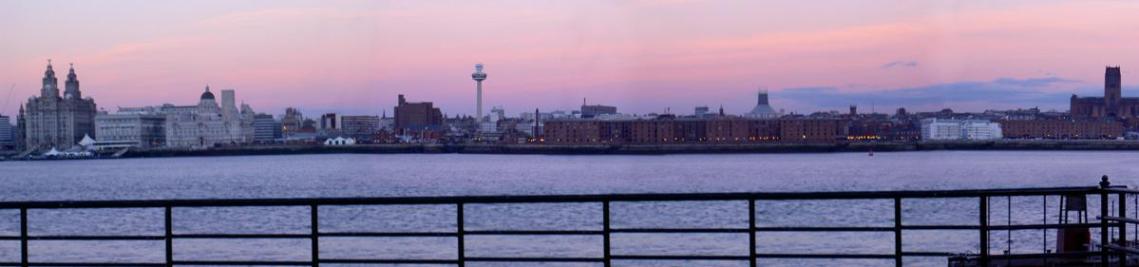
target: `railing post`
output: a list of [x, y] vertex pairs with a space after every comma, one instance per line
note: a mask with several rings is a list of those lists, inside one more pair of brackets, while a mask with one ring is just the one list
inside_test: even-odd
[[989, 228], [988, 215], [989, 211], [988, 206], [988, 196], [980, 196], [979, 207], [979, 219], [980, 227], [979, 238], [980, 254], [979, 256], [980, 266], [989, 266], [989, 244], [988, 240]]
[[749, 261], [751, 267], [757, 267], [758, 265], [757, 253], [756, 252], [757, 241], [756, 208], [755, 199], [749, 199], [748, 205], [749, 215], [749, 223], [748, 227], [749, 231]]
[[[1124, 220], [1120, 220], [1118, 223], [1119, 231], [1119, 237], [1118, 241], [1120, 246], [1127, 246], [1127, 227], [1128, 223]], [[1117, 200], [1119, 204], [1118, 211], [1118, 216], [1122, 219], [1127, 219], [1126, 212], [1127, 208], [1126, 193], [1119, 193]], [[1127, 262], [1127, 252], [1120, 250], [1119, 257], [1120, 266], [1125, 266]]]
[[894, 244], [895, 264], [896, 266], [900, 267], [903, 265], [902, 246], [902, 219], [901, 198], [896, 197], [894, 200], [894, 228], [893, 226], [895, 246]]
[[610, 237], [611, 231], [610, 218], [610, 200], [603, 200], [603, 207], [602, 211], [603, 215], [603, 259], [605, 267], [610, 267], [611, 265]]
[[465, 240], [464, 233], [465, 235], [464, 222], [464, 204], [460, 202], [456, 206], [456, 218], [457, 250], [457, 259], [459, 267], [465, 267]]
[[21, 266], [26, 267], [31, 266], [29, 265], [28, 248], [29, 237], [28, 232], [28, 228], [27, 207], [23, 208], [20, 208], [20, 242], [21, 252], [20, 256], [21, 262]]
[[312, 266], [317, 267], [319, 266], [319, 256], [320, 252], [319, 247], [319, 227], [318, 206], [315, 204], [310, 204], [310, 216], [311, 246], [311, 260]]
[[1106, 217], [1110, 216], [1109, 211], [1109, 205], [1107, 189], [1109, 188], [1110, 184], [1106, 175], [1101, 178], [1099, 194], [1100, 196], [1100, 227], [1101, 225], [1100, 234], [1101, 243], [1100, 250], [1100, 266], [1108, 266], [1110, 253], [1106, 246], [1110, 244], [1109, 228], [1110, 226]]
[[165, 248], [165, 263], [167, 267], [173, 267], [173, 235], [172, 212], [172, 207], [168, 205], [164, 207], [164, 226]]

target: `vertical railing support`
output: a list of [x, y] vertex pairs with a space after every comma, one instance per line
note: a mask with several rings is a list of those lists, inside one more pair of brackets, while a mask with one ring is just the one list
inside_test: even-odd
[[893, 228], [894, 234], [894, 251], [895, 265], [899, 267], [903, 266], [902, 245], [902, 219], [901, 198], [894, 198], [894, 224]]
[[612, 262], [611, 255], [611, 245], [610, 241], [611, 233], [610, 210], [610, 201], [606, 199], [603, 203], [602, 214], [603, 212], [603, 259], [605, 267], [611, 267]]
[[165, 249], [165, 263], [167, 267], [173, 267], [173, 234], [172, 211], [172, 207], [168, 205], [164, 207], [164, 227]]
[[[1109, 228], [1110, 226], [1108, 221], [1105, 217], [1109, 216], [1109, 206], [1108, 195], [1106, 191], [1106, 186], [1103, 186], [1100, 190], [1100, 231], [1100, 260], [1101, 266], [1108, 266], [1110, 253], [1106, 246], [1110, 243]], [[1100, 185], [1103, 185], [1102, 181]], [[1106, 175], [1104, 179], [1106, 180]]]
[[[1127, 246], [1127, 227], [1128, 223], [1124, 220], [1118, 221], [1119, 235], [1118, 244], [1122, 246]], [[1119, 193], [1117, 200], [1119, 204], [1118, 209], [1118, 217], [1125, 219], [1127, 218], [1126, 213], [1127, 208], [1127, 204], [1126, 193]], [[1119, 257], [1120, 266], [1125, 266], [1127, 262], [1127, 252], [1120, 250]]]
[[319, 247], [319, 227], [318, 206], [315, 204], [310, 204], [310, 224], [311, 246], [311, 262], [312, 266], [317, 267], [319, 266], [319, 256], [320, 252]]
[[28, 241], [29, 243], [28, 226], [28, 218], [27, 214], [28, 210], [27, 208], [20, 208], [20, 242], [21, 252], [20, 256], [21, 262], [21, 266], [26, 267], [30, 266], [29, 264]]
[[988, 202], [988, 196], [981, 196], [979, 203], [979, 237], [980, 254], [979, 256], [980, 266], [989, 266], [989, 222], [988, 217], [989, 213]]
[[749, 231], [749, 261], [751, 267], [758, 267], [758, 262], [756, 250], [757, 242], [756, 204], [756, 199], [748, 199], [749, 221], [748, 227]]
[[1109, 203], [1107, 189], [1111, 186], [1107, 176], [1103, 175], [1099, 184], [1100, 206], [1100, 240], [1101, 244], [1100, 249], [1100, 260], [1101, 266], [1108, 266], [1109, 262], [1109, 251], [1106, 246], [1110, 244], [1109, 235], [1109, 224], [1105, 217], [1109, 216]]
[[456, 224], [457, 246], [457, 259], [459, 267], [465, 267], [465, 243], [464, 210], [464, 204], [460, 202], [456, 206]]

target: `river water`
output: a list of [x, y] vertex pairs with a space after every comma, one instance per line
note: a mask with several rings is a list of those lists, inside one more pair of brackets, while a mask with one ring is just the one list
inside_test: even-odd
[[[355, 154], [161, 158], [104, 160], [0, 162], [0, 201], [55, 200], [253, 198], [485, 195], [593, 194], [597, 193], [766, 192], [870, 190], [905, 190], [1070, 186], [1094, 186], [1102, 175], [1109, 175], [1114, 185], [1139, 185], [1139, 152], [1005, 152], [938, 151], [930, 152], [802, 154], [593, 155], [589, 156], [425, 154], [366, 155]], [[758, 202], [757, 215], [760, 226], [892, 226], [892, 200], [828, 201]], [[286, 208], [175, 208], [175, 233], [308, 233], [308, 211], [306, 207]], [[594, 204], [539, 204], [535, 205], [470, 205], [465, 209], [467, 230], [598, 229], [600, 209]], [[699, 202], [695, 203], [613, 203], [613, 228], [676, 227], [746, 227], [746, 202]], [[393, 206], [389, 207], [321, 207], [321, 231], [454, 231], [453, 206]], [[75, 234], [123, 234], [162, 235], [162, 212], [154, 209], [104, 210], [33, 210], [29, 213], [30, 235]], [[614, 234], [612, 254], [747, 255], [747, 234]], [[163, 241], [31, 241], [30, 258], [34, 261], [162, 262]], [[757, 247], [762, 253], [893, 253], [893, 233], [761, 233]], [[467, 257], [536, 256], [599, 257], [600, 237], [582, 236], [519, 237], [515, 236], [468, 236]], [[322, 258], [455, 258], [454, 238], [321, 238]], [[176, 260], [308, 260], [308, 240], [175, 240]], [[906, 200], [903, 216], [907, 224], [976, 224], [976, 199], [940, 200]], [[905, 251], [977, 252], [976, 231], [907, 231], [903, 237]], [[993, 198], [991, 224], [1042, 223], [1042, 198], [1012, 198], [1012, 217], [1006, 219], [1008, 200]], [[1056, 233], [1037, 230], [991, 233], [991, 251], [1040, 252], [1046, 248], [1042, 239], [1054, 240]], [[763, 260], [764, 266], [892, 266], [889, 260]], [[659, 262], [621, 261], [617, 266], [746, 266], [747, 262]], [[0, 235], [18, 235], [18, 211], [0, 209]], [[0, 241], [0, 261], [18, 261], [19, 242]], [[945, 266], [945, 258], [905, 258], [906, 266]], [[1056, 223], [1055, 197], [1049, 200], [1048, 223]], [[469, 266], [532, 266], [537, 265], [484, 263]], [[542, 266], [596, 266], [588, 264], [551, 264]]]

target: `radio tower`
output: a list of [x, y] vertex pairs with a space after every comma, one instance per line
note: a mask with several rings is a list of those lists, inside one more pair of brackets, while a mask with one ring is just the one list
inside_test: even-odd
[[476, 116], [476, 121], [481, 122], [483, 117], [482, 112], [482, 82], [487, 78], [487, 74], [483, 72], [483, 66], [481, 63], [475, 65], [475, 72], [471, 75], [473, 80], [475, 80], [477, 85], [477, 100], [476, 107], [477, 105]]

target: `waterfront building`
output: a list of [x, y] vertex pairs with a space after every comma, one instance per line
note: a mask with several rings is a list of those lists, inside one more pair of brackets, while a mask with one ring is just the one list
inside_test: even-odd
[[769, 104], [768, 95], [767, 91], [761, 89], [757, 94], [757, 103], [755, 107], [749, 112], [743, 116], [750, 118], [763, 119], [772, 119], [777, 118], [781, 115], [775, 111]]
[[271, 114], [255, 114], [252, 127], [254, 132], [253, 142], [263, 144], [268, 143], [272, 143], [283, 137], [282, 128], [281, 123], [275, 119]]
[[304, 120], [303, 114], [297, 108], [293, 107], [287, 107], [285, 113], [281, 118], [282, 130], [284, 137], [289, 137], [301, 131], [303, 127]]
[[152, 110], [148, 111], [142, 111], [127, 109], [120, 109], [118, 113], [113, 114], [103, 113], [97, 114], [95, 118], [95, 131], [99, 145], [104, 148], [115, 148], [134, 147], [147, 148], [164, 146], [166, 141], [166, 117]]
[[1001, 139], [1003, 136], [1001, 125], [998, 123], [986, 120], [964, 120], [948, 119], [929, 118], [921, 120], [921, 140], [986, 140]]
[[332, 130], [339, 129], [338, 125], [338, 117], [336, 113], [326, 113], [321, 116], [320, 121], [320, 130]]
[[1004, 120], [1000, 121], [1004, 136], [1008, 138], [1025, 139], [1116, 139], [1124, 135], [1124, 128], [1121, 122], [1114, 120], [1081, 120], [1059, 119], [1043, 119], [1041, 120]]
[[15, 132], [15, 126], [10, 123], [10, 117], [5, 115], [0, 115], [0, 150], [10, 150], [15, 148]]
[[1121, 71], [1119, 66], [1107, 67], [1105, 72], [1104, 97], [1079, 97], [1073, 93], [1070, 99], [1070, 113], [1073, 118], [1080, 119], [1113, 118], [1125, 119], [1139, 117], [1139, 97], [1121, 97]]
[[42, 79], [41, 96], [29, 98], [18, 116], [21, 121], [25, 148], [34, 149], [49, 149], [53, 147], [64, 149], [72, 147], [85, 136], [95, 136], [94, 119], [96, 112], [96, 104], [92, 98], [83, 98], [80, 90], [80, 86], [73, 65], [70, 69], [65, 82], [65, 90], [61, 98], [56, 77], [52, 65], [49, 61]]
[[599, 105], [586, 105], [583, 100], [583, 104], [580, 110], [581, 118], [593, 118], [598, 117], [604, 115], [608, 115], [617, 114], [617, 107], [613, 106]]
[[338, 118], [340, 130], [338, 131], [343, 135], [362, 142], [371, 142], [376, 134], [381, 130], [381, 120], [379, 116], [361, 115], [345, 115]]
[[252, 125], [255, 114], [250, 106], [244, 103], [240, 110], [236, 107], [233, 89], [222, 90], [222, 101], [223, 105], [219, 105], [208, 85], [201, 95], [197, 105], [179, 106], [168, 104], [158, 107], [158, 112], [166, 116], [166, 145], [172, 147], [193, 147], [197, 148], [210, 147], [221, 145], [234, 145], [253, 142], [254, 134]]
[[443, 123], [443, 116], [439, 108], [433, 106], [433, 102], [421, 102], [415, 103], [407, 101], [401, 93], [398, 97], [398, 105], [394, 108], [395, 116], [395, 127], [398, 132], [432, 130], [440, 128]]
[[698, 106], [694, 108], [694, 117], [703, 117], [710, 116], [709, 110], [710, 110], [708, 106]]
[[555, 119], [544, 121], [542, 132], [543, 142], [550, 144], [731, 144], [781, 142], [810, 143], [831, 143], [839, 141], [845, 137], [847, 127], [844, 121], [829, 119], [818, 119], [802, 118], [774, 120], [736, 117], [680, 118], [670, 115], [662, 115], [655, 118], [643, 118], [610, 120], [582, 119]]

